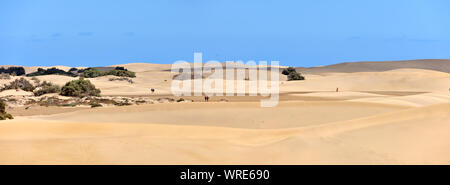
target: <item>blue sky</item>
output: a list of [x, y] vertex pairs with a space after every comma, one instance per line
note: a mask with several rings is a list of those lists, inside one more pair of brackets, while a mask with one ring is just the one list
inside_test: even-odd
[[39, 65], [99, 66], [137, 62], [160, 63], [172, 63], [177, 60], [193, 61], [193, 52], [202, 52], [205, 60], [279, 60], [281, 65], [300, 66], [313, 66], [356, 61], [372, 61], [418, 59], [450, 59], [450, 1], [446, 0], [262, 0], [127, 0], [120, 1], [100, 0], [0, 0], [0, 65], [8, 64], [32, 66]]

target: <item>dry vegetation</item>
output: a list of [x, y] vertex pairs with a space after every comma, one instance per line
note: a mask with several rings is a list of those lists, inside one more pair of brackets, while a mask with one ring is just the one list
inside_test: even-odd
[[33, 89], [34, 91], [36, 87], [31, 83], [27, 80], [25, 78], [21, 77], [20, 79], [17, 79], [13, 81], [8, 84], [4, 85], [4, 87], [0, 89], [0, 92], [6, 90], [13, 89], [17, 89], [15, 90], [21, 89], [25, 91], [33, 92]]
[[6, 105], [4, 101], [0, 100], [0, 120], [13, 119], [13, 116], [12, 115], [7, 113], [6, 110]]
[[112, 77], [114, 78], [109, 78], [109, 81], [126, 81], [131, 84], [135, 83], [134, 82], [133, 80], [127, 77]]
[[10, 80], [11, 78], [9, 74], [5, 73], [1, 73], [0, 76], [0, 80]]
[[39, 84], [39, 87], [34, 91], [33, 92], [35, 96], [41, 96], [45, 94], [56, 93], [60, 93], [62, 88], [57, 85], [55, 85], [50, 82], [45, 81], [41, 84]]

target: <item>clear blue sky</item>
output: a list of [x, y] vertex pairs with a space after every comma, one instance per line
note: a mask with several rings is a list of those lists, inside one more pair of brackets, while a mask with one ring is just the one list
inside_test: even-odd
[[172, 63], [177, 60], [192, 60], [194, 52], [203, 52], [205, 60], [216, 59], [220, 61], [231, 60], [279, 60], [281, 65], [300, 66], [313, 66], [355, 61], [371, 61], [438, 58], [450, 59], [450, 1], [446, 0], [269, 0], [127, 0], [120, 1], [103, 0], [0, 0], [0, 64], [10, 64], [31, 66], [38, 65], [100, 66], [136, 62], [163, 63]]

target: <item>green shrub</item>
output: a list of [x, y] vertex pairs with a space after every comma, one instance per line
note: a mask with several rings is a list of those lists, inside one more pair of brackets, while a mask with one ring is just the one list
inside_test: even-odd
[[300, 74], [296, 72], [291, 72], [288, 76], [288, 81], [299, 80], [305, 80], [305, 78]]
[[88, 68], [83, 70], [79, 70], [78, 72], [80, 75], [81, 76], [87, 78], [93, 78], [110, 75], [122, 77], [129, 77], [133, 78], [136, 77], [135, 73], [126, 69], [122, 67], [117, 67], [113, 70], [110, 70], [106, 72], [95, 68]]
[[6, 110], [6, 103], [5, 105], [4, 101], [0, 100], [0, 120], [13, 119], [13, 116], [12, 115], [7, 113]]
[[288, 69], [283, 69], [282, 74], [284, 75], [288, 75], [293, 72], [296, 72], [295, 68], [291, 67], [286, 68]]
[[123, 70], [112, 70], [108, 72], [107, 71], [107, 75], [110, 75], [122, 77], [129, 77], [133, 78], [136, 77], [135, 73], [131, 71]]
[[61, 89], [58, 85], [55, 85], [50, 82], [48, 82], [44, 81], [40, 86], [41, 87], [37, 90], [36, 90], [33, 92], [35, 96], [40, 96], [45, 94], [56, 93], [60, 93]]
[[6, 85], [2, 88], [1, 87], [0, 92], [5, 90], [14, 89], [21, 89], [25, 91], [33, 92], [34, 91], [36, 87], [27, 80], [26, 79], [22, 77], [22, 78], [14, 80], [15, 81], [10, 82], [10, 84]]
[[80, 77], [81, 76], [85, 78], [94, 78], [102, 76], [106, 76], [107, 74], [107, 73], [94, 68], [88, 68], [84, 70], [79, 70], [79, 74], [81, 71], [81, 73]]
[[296, 69], [292, 67], [288, 67], [288, 68], [283, 70], [282, 73], [283, 75], [287, 75], [288, 79], [288, 81], [299, 80], [305, 80], [305, 77], [300, 74], [301, 73], [296, 72]]
[[78, 80], [74, 80], [66, 83], [65, 86], [62, 87], [61, 92], [60, 94], [64, 96], [82, 97], [91, 96], [100, 96], [101, 91], [94, 86], [89, 80], [85, 80], [82, 76]]
[[74, 77], [77, 76], [71, 72], [67, 72], [63, 70], [53, 67], [48, 69], [38, 68], [38, 71], [33, 73], [28, 74], [25, 76], [31, 77], [35, 76], [48, 75], [56, 74], [58, 75], [62, 75]]

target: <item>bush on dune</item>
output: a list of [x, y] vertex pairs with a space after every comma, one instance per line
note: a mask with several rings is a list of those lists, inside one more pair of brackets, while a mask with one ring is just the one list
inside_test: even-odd
[[4, 86], [4, 87], [0, 89], [0, 92], [5, 90], [14, 89], [21, 89], [25, 91], [33, 92], [34, 91], [36, 87], [31, 83], [29, 81], [22, 77], [22, 78], [14, 80], [15, 81], [9, 82], [11, 83]]
[[131, 71], [123, 70], [112, 70], [108, 72], [107, 71], [107, 75], [110, 75], [122, 77], [129, 77], [133, 78], [136, 77], [135, 73]]
[[80, 70], [77, 72], [81, 74], [79, 75], [85, 78], [94, 78], [102, 76], [106, 76], [107, 75], [106, 72], [104, 72], [94, 68], [86, 68], [88, 69]]
[[60, 95], [65, 96], [81, 97], [92, 96], [100, 96], [101, 91], [94, 86], [89, 80], [85, 80], [82, 76], [80, 79], [68, 82], [62, 87]]
[[296, 72], [294, 73], [290, 73], [288, 76], [288, 81], [299, 80], [305, 80], [304, 76], [303, 76], [300, 74]]
[[292, 67], [288, 67], [288, 68], [283, 70], [282, 73], [283, 75], [287, 75], [288, 79], [288, 81], [299, 80], [305, 80], [305, 77], [300, 74], [301, 73], [296, 72], [296, 69]]
[[291, 67], [287, 67], [289, 68], [283, 69], [282, 74], [284, 75], [288, 75], [293, 72], [296, 72], [295, 68]]
[[45, 94], [56, 93], [60, 93], [61, 89], [60, 86], [52, 84], [53, 83], [49, 82], [44, 81], [41, 85], [40, 83], [40, 88], [37, 90], [36, 90], [33, 92], [35, 96], [40, 96]]
[[0, 69], [0, 73], [3, 73], [16, 76], [20, 76], [25, 74], [25, 69], [22, 67], [13, 67], [5, 68], [1, 67]]
[[133, 78], [136, 77], [135, 73], [131, 71], [129, 71], [123, 67], [116, 67], [115, 69], [107, 71], [102, 71], [98, 69], [94, 68], [88, 68], [83, 70], [79, 70], [78, 72], [80, 75], [81, 76], [87, 78], [93, 78], [110, 75], [122, 77], [129, 77]]
[[13, 119], [13, 116], [12, 115], [7, 113], [6, 110], [6, 103], [5, 105], [4, 101], [0, 100], [0, 120]]
[[109, 78], [109, 81], [126, 81], [131, 84], [135, 83], [134, 82], [133, 80], [128, 78], [129, 77], [120, 77], [116, 78]]
[[53, 67], [48, 69], [38, 68], [38, 71], [37, 71], [33, 73], [28, 74], [25, 76], [31, 77], [35, 76], [50, 75], [54, 74], [58, 75], [62, 75], [74, 77], [77, 76], [71, 72], [67, 72], [63, 70]]

